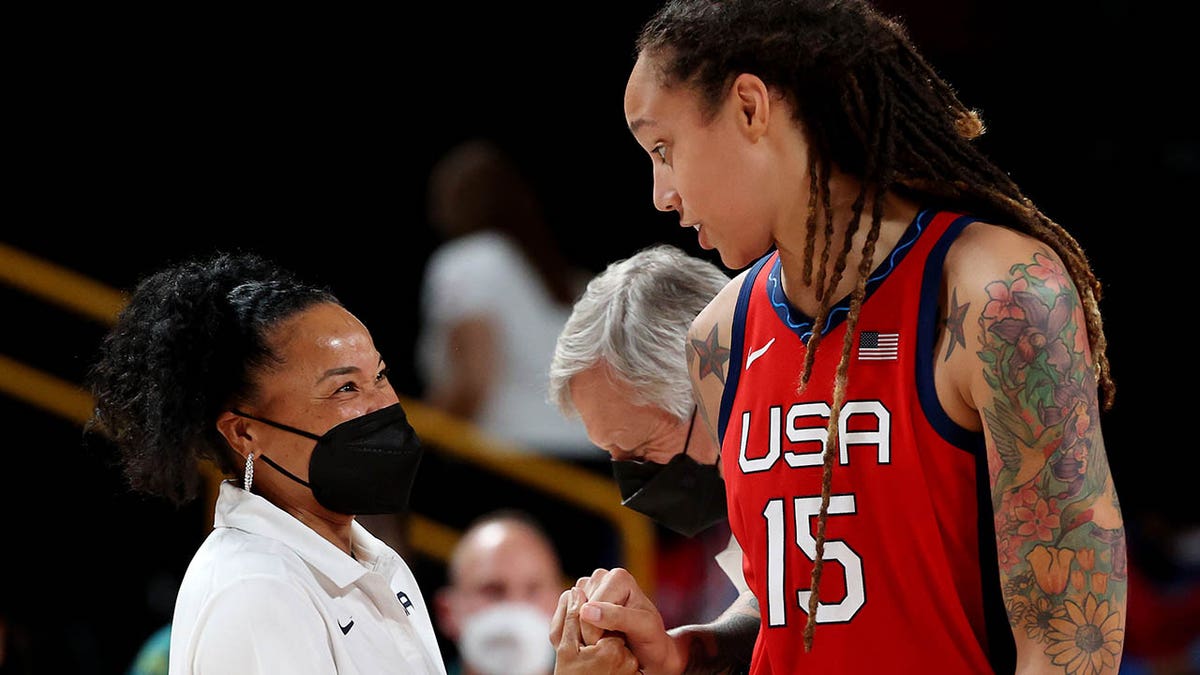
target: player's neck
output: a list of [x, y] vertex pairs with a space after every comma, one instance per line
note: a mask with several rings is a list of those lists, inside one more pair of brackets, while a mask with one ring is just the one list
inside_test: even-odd
[[[836, 288], [823, 294], [821, 289], [828, 288], [838, 267], [838, 259], [845, 246], [845, 238], [854, 217], [852, 205], [834, 204], [831, 236], [825, 235], [825, 213], [818, 213], [810, 279], [805, 278], [807, 230], [804, 226], [793, 228], [794, 235], [777, 243], [781, 260], [783, 290], [790, 303], [808, 316], [815, 316], [822, 304], [830, 306], [840, 301], [852, 292], [859, 279], [859, 271], [872, 225], [871, 221], [872, 207], [868, 201], [854, 233]], [[879, 232], [875, 242], [869, 267], [873, 268], [894, 247], [917, 214], [918, 208], [914, 202], [889, 195], [885, 200]], [[822, 252], [828, 247], [828, 259], [824, 266], [824, 274], [820, 274]]]

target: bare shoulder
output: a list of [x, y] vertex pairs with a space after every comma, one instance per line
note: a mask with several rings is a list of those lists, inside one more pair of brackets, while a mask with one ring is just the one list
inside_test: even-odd
[[692, 322], [689, 332], [686, 353], [694, 393], [700, 405], [700, 414], [714, 440], [717, 438], [716, 423], [720, 403], [729, 369], [732, 321], [741, 286], [749, 272], [744, 271], [732, 279], [709, 303]]
[[961, 346], [980, 345], [986, 347], [989, 340], [998, 339], [1008, 341], [1029, 337], [1028, 329], [1033, 326], [1042, 331], [1068, 330], [1072, 345], [1078, 346], [1088, 361], [1087, 336], [1079, 293], [1064, 262], [1048, 244], [1031, 235], [1004, 227], [986, 223], [974, 223], [966, 228], [951, 246], [945, 259], [941, 303], [946, 328]]
[[1040, 362], [1059, 369], [1077, 369], [1080, 379], [1091, 370], [1091, 357], [1079, 294], [1063, 261], [1050, 246], [1031, 235], [988, 223], [973, 223], [964, 230], [949, 249], [944, 266], [944, 281], [939, 302], [942, 325], [937, 348], [939, 357], [935, 374], [944, 406], [959, 423], [973, 429], [977, 424], [970, 419], [983, 413], [995, 396], [1015, 395], [1016, 384], [1041, 381], [1024, 379], [1026, 369]]
[[978, 222], [967, 226], [948, 251], [945, 269], [949, 284], [975, 288], [1012, 274], [1015, 266], [1041, 263], [1061, 269], [1064, 264], [1049, 246], [1034, 236], [1005, 227], [983, 222]]
[[[973, 411], [994, 436], [1011, 431], [1004, 423], [1030, 419], [1062, 406], [1071, 395], [1078, 395], [1082, 407], [1090, 410], [1096, 403], [1096, 382], [1083, 305], [1077, 289], [1065, 264], [1049, 245], [1027, 234], [983, 222], [968, 226], [948, 251], [940, 300], [943, 327], [938, 339], [939, 366], [935, 372], [943, 402], [953, 417], [956, 409], [963, 414], [955, 419], [966, 418], [964, 406]], [[1066, 416], [1070, 411], [1062, 410], [1055, 414]], [[1030, 471], [1039, 464], [1029, 463]], [[959, 422], [973, 429], [974, 424]]]

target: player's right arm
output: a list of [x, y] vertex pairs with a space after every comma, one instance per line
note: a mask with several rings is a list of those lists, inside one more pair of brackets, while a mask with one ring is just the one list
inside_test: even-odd
[[706, 624], [682, 626], [668, 631], [675, 643], [678, 651], [685, 656], [683, 674], [724, 674], [733, 675], [747, 672], [761, 623], [758, 603], [752, 592], [746, 590], [715, 620]]
[[696, 317], [690, 327], [685, 350], [694, 394], [705, 426], [715, 443], [719, 443], [717, 424], [729, 368], [732, 322], [740, 288], [748, 272], [744, 271], [728, 283]]
[[[729, 370], [732, 321], [740, 289], [747, 275], [744, 271], [729, 282], [694, 320], [689, 330], [686, 352], [693, 389], [706, 428], [715, 442], [719, 443], [717, 424]], [[669, 631], [686, 665], [684, 673], [747, 673], [761, 622], [761, 614], [757, 599], [750, 590], [740, 586], [740, 596], [715, 620], [706, 624], [682, 626]]]

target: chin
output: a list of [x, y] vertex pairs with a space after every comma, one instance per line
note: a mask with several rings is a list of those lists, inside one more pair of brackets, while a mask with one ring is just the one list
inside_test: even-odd
[[761, 259], [761, 258], [774, 250], [773, 242], [769, 242], [764, 248], [751, 251], [744, 248], [736, 250], [723, 249], [717, 247], [723, 265], [732, 270], [741, 270], [752, 265]]
[[748, 258], [742, 254], [722, 251], [718, 249], [719, 256], [723, 265], [732, 270], [740, 270], [748, 266], [757, 260], [757, 257]]

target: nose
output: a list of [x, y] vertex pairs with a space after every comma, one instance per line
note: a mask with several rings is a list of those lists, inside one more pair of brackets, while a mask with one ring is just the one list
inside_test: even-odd
[[680, 205], [681, 201], [678, 193], [674, 187], [672, 182], [663, 175], [663, 169], [660, 168], [655, 171], [653, 191], [653, 203], [657, 210], [664, 211], [680, 211]]
[[392, 405], [399, 402], [399, 398], [394, 389], [390, 384], [375, 388], [372, 394], [367, 412], [372, 412]]

